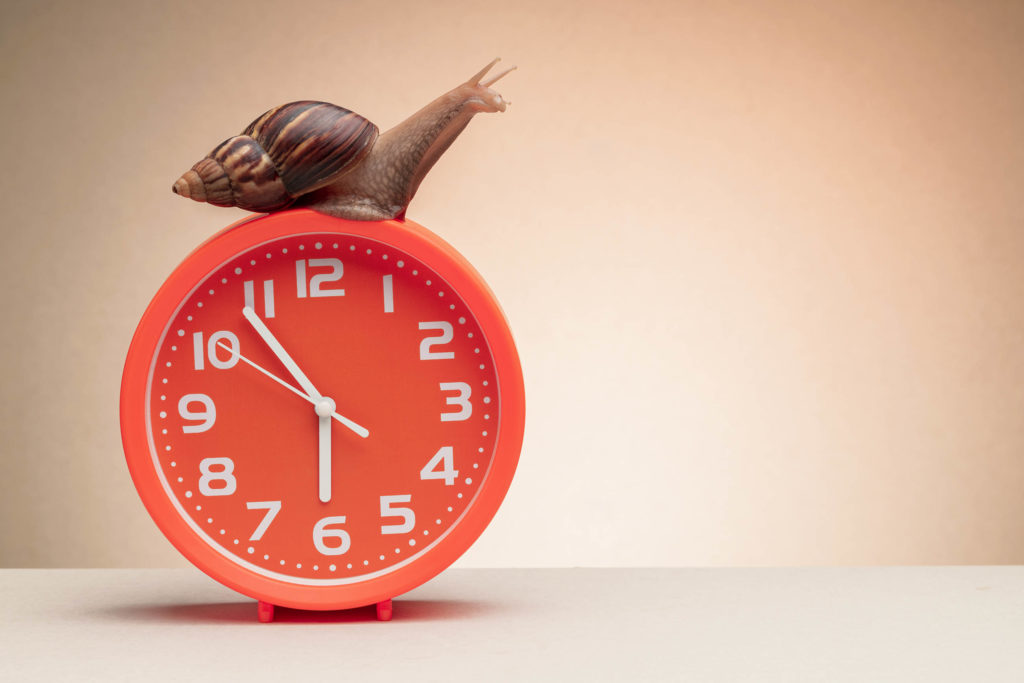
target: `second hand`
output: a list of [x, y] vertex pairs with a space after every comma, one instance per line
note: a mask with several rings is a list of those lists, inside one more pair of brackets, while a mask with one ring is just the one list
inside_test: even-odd
[[[227, 345], [223, 342], [218, 341], [217, 346], [238, 357], [241, 360], [263, 374], [317, 407], [318, 401], [276, 376]], [[336, 412], [331, 412], [330, 416], [337, 420], [347, 427], [352, 431], [363, 438], [369, 437], [369, 430], [346, 417], [341, 415]]]

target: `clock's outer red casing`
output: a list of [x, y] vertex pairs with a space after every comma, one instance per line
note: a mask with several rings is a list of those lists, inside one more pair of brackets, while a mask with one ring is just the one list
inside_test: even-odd
[[[212, 578], [243, 594], [273, 604], [303, 609], [343, 609], [381, 602], [411, 590], [441, 572], [466, 551], [493, 518], [511, 483], [521, 450], [525, 421], [525, 405], [523, 379], [519, 358], [508, 324], [494, 295], [476, 270], [449, 243], [412, 221], [359, 222], [330, 217], [308, 210], [294, 210], [245, 219], [223, 230], [196, 248], [172, 273], [158, 291], [142, 317], [128, 351], [121, 385], [120, 416], [123, 446], [131, 476], [148, 512], [173, 545], [189, 560]], [[200, 281], [226, 261], [253, 246], [287, 235], [315, 232], [362, 236], [387, 243], [423, 261], [447, 282], [472, 310], [491, 349], [498, 380], [500, 419], [492, 466], [473, 505], [442, 542], [412, 563], [384, 575], [356, 584], [324, 586], [298, 585], [263, 576], [231, 562], [194, 534], [172, 505], [160, 483], [149, 448], [145, 425], [147, 375], [160, 337], [177, 306]]]

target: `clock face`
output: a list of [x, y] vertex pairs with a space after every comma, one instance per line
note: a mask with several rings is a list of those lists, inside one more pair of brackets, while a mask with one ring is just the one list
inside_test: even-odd
[[[343, 221], [318, 217], [300, 221], [298, 232], [258, 235], [258, 242], [234, 247], [168, 306], [145, 373], [143, 428], [154, 492], [173, 508], [174, 520], [161, 522], [192, 538], [187, 542], [246, 573], [298, 586], [350, 586], [390, 576], [436, 552], [467, 518], [494, 469], [504, 414], [498, 364], [479, 314], [437, 267], [412, 249], [361, 232], [342, 230]], [[325, 220], [332, 231], [315, 229]]]

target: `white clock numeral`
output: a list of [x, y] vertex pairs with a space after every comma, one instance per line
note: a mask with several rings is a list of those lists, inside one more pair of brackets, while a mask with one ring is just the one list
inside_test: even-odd
[[[351, 540], [347, 530], [336, 528], [328, 528], [328, 525], [337, 524], [345, 524], [346, 516], [330, 516], [319, 520], [313, 528], [313, 539], [315, 547], [323, 555], [341, 555], [349, 551]], [[338, 539], [338, 545], [327, 545], [323, 539]]]
[[415, 528], [415, 515], [412, 509], [407, 507], [392, 507], [393, 503], [411, 503], [411, 495], [385, 495], [380, 497], [380, 511], [381, 517], [400, 517], [404, 520], [401, 524], [389, 525], [381, 525], [381, 533], [386, 535], [391, 534], [402, 534], [407, 533]]
[[441, 421], [463, 421], [468, 419], [472, 414], [472, 406], [469, 400], [471, 393], [471, 387], [467, 383], [461, 382], [443, 382], [439, 384], [441, 391], [444, 392], [456, 391], [460, 393], [456, 396], [446, 396], [446, 405], [457, 405], [460, 409], [456, 412], [447, 412], [439, 414]]
[[[212, 366], [218, 369], [228, 369], [233, 367], [238, 363], [240, 352], [240, 345], [237, 336], [229, 331], [217, 331], [210, 336], [204, 353], [203, 332], [193, 332], [194, 360], [195, 370], [204, 370], [207, 355]], [[228, 346], [230, 355], [227, 360], [220, 360], [217, 354], [219, 341], [226, 341]]]
[[[439, 449], [437, 452], [420, 471], [420, 480], [433, 480], [437, 479], [444, 480], [446, 485], [450, 486], [454, 484], [459, 473], [454, 468], [453, 446], [446, 446]], [[437, 468], [439, 464], [444, 468], [439, 471]]]
[[[273, 280], [265, 280], [263, 283], [264, 307], [264, 318], [273, 318], [275, 313], [274, 300], [274, 285]], [[243, 281], [244, 295], [244, 305], [255, 310], [254, 281]]]
[[[343, 277], [343, 265], [340, 259], [334, 258], [320, 258], [318, 259], [308, 259], [309, 268], [326, 267], [331, 269], [331, 273], [322, 273], [314, 275], [308, 282], [309, 287], [308, 294], [309, 298], [322, 297], [344, 296], [345, 292], [344, 288], [338, 289], [322, 289], [324, 283], [336, 282]], [[296, 261], [297, 298], [307, 298], [307, 260], [301, 259]]]
[[419, 348], [420, 360], [449, 359], [453, 359], [456, 355], [451, 351], [443, 351], [445, 352], [432, 351], [431, 347], [448, 343], [452, 341], [454, 337], [454, 331], [451, 323], [444, 321], [436, 321], [432, 322], [420, 322], [418, 325], [419, 330], [440, 330], [441, 334], [424, 338], [421, 342]]
[[[201, 475], [198, 485], [200, 493], [205, 496], [224, 496], [233, 494], [238, 486], [233, 473], [234, 465], [232, 459], [225, 457], [204, 458], [199, 465]], [[216, 482], [223, 482], [222, 486], [215, 487], [211, 485]]]
[[384, 313], [394, 313], [394, 307], [393, 275], [383, 275], [383, 287], [384, 309]]
[[[196, 393], [183, 395], [178, 402], [178, 412], [183, 419], [200, 422], [200, 424], [182, 426], [182, 432], [187, 433], [200, 433], [208, 430], [215, 424], [216, 414], [214, 402], [210, 397], [204, 394]], [[200, 411], [192, 411], [189, 406], [194, 403], [200, 403], [204, 408]]]
[[265, 509], [267, 511], [262, 520], [253, 533], [249, 538], [250, 541], [257, 541], [261, 539], [278, 513], [280, 512], [282, 504], [280, 500], [276, 501], [247, 502], [246, 506], [248, 510], [259, 509]]

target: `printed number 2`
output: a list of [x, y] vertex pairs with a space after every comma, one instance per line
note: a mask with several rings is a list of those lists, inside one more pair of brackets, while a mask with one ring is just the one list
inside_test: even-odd
[[454, 330], [451, 323], [444, 321], [436, 321], [432, 322], [420, 322], [418, 326], [420, 330], [438, 330], [442, 333], [434, 336], [429, 336], [421, 340], [419, 351], [420, 360], [451, 359], [455, 357], [454, 351], [433, 351], [432, 347], [446, 344], [452, 341], [454, 337]]

